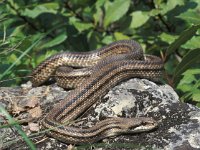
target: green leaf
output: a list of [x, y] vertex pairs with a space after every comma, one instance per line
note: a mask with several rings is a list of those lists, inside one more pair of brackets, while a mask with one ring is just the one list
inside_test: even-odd
[[190, 69], [186, 71], [182, 74], [185, 75], [190, 76], [191, 75], [200, 74], [200, 69]]
[[173, 35], [165, 33], [164, 31], [159, 37], [161, 38], [161, 40], [170, 44], [175, 41], [175, 38], [176, 40], [178, 36]]
[[27, 8], [21, 13], [22, 15], [28, 17], [32, 18], [36, 18], [38, 16], [43, 13], [49, 13], [56, 14], [58, 9], [59, 9], [59, 4], [57, 3], [53, 3], [54, 2], [50, 3], [46, 3], [38, 5], [33, 9], [32, 10]]
[[17, 37], [25, 38], [23, 37], [25, 37], [25, 33], [24, 35], [23, 31], [25, 27], [24, 23], [23, 25], [17, 26], [13, 31], [10, 36]]
[[189, 28], [181, 33], [181, 34], [168, 48], [166, 52], [167, 56], [171, 54], [172, 53], [183, 44], [190, 39], [191, 39], [191, 38], [196, 32], [200, 27], [200, 24], [196, 25], [194, 25]]
[[140, 11], [134, 11], [134, 12], [130, 14], [132, 18], [132, 20], [129, 28], [137, 28], [141, 26], [147, 22], [149, 18], [149, 17], [148, 13], [147, 13]]
[[127, 37], [129, 36], [122, 34], [124, 33], [116, 32], [115, 31], [114, 36], [116, 40], [121, 40], [130, 39], [130, 37]]
[[189, 69], [187, 70], [183, 73], [181, 74], [184, 75], [183, 78], [182, 78], [177, 86], [177, 89], [179, 89], [183, 91], [184, 92], [191, 91], [194, 86], [193, 84], [192, 86], [192, 82], [194, 85], [194, 81], [198, 80], [195, 78], [195, 75], [200, 74], [200, 69]]
[[98, 23], [100, 23], [98, 22], [102, 23], [103, 13], [102, 7], [104, 4], [106, 0], [100, 0], [96, 1], [95, 5], [96, 11], [93, 15], [95, 27], [97, 24]]
[[80, 20], [74, 17], [71, 17], [69, 20], [70, 23], [75, 26], [75, 28], [80, 32], [84, 32], [82, 31], [87, 30], [93, 27], [93, 24], [91, 23], [84, 22], [80, 22]]
[[182, 48], [189, 49], [193, 49], [200, 48], [200, 36], [195, 36], [181, 47], [184, 47]]
[[36, 60], [36, 65], [37, 65], [49, 57], [59, 52], [54, 50], [49, 50], [44, 54], [46, 55], [39, 55]]
[[160, 14], [160, 9], [152, 9], [149, 13], [150, 16], [158, 16], [156, 15]]
[[184, 92], [188, 92], [192, 91], [193, 88], [192, 88], [191, 84], [180, 84], [182, 83], [178, 84], [177, 89], [178, 89]]
[[73, 23], [76, 28], [79, 32], [81, 32], [85, 30], [87, 30], [93, 27], [93, 24], [91, 23], [77, 22], [75, 22]]
[[100, 22], [101, 23], [103, 15], [103, 10], [100, 8], [98, 7], [96, 8], [97, 10], [95, 14], [93, 14], [94, 22], [95, 26], [98, 25], [96, 24]]
[[182, 60], [176, 68], [175, 71], [173, 78], [174, 78], [175, 83], [176, 85], [179, 81], [181, 77], [181, 74], [185, 71], [198, 60], [199, 60], [200, 56], [200, 48], [198, 49], [192, 50], [187, 53], [183, 58]]
[[102, 43], [107, 44], [109, 44], [113, 42], [114, 41], [113, 36], [106, 36], [102, 39]]
[[45, 48], [49, 48], [57, 45], [65, 41], [67, 38], [66, 32], [64, 32], [55, 38], [47, 42], [41, 46], [41, 49]]
[[199, 102], [200, 100], [200, 88], [199, 90], [200, 86], [200, 81], [198, 77], [198, 76], [200, 73], [200, 69], [189, 69], [182, 74], [183, 76], [184, 74], [184, 76], [179, 83], [176, 88], [180, 90], [185, 93], [181, 96], [181, 99], [185, 100], [183, 101], [189, 100], [191, 99], [192, 101]]
[[185, 4], [184, 0], [169, 0], [165, 1], [161, 0], [154, 0], [155, 9], [153, 9], [150, 11], [150, 15], [153, 16], [160, 14], [164, 15], [172, 10], [175, 10], [176, 11], [175, 7], [179, 5], [180, 6], [186, 5]]
[[173, 10], [176, 6], [180, 6], [178, 7], [185, 5], [185, 4], [184, 0], [167, 0], [167, 1], [166, 5], [164, 2], [161, 6], [162, 10], [161, 8], [161, 14], [165, 14], [170, 11]]
[[114, 22], [118, 20], [123, 16], [124, 16], [127, 11], [128, 11], [130, 4], [130, 0], [115, 0], [117, 1], [113, 1], [113, 3], [106, 8], [105, 16], [104, 21], [104, 27], [106, 28], [109, 24]]
[[183, 13], [182, 13], [178, 16], [176, 17], [179, 18], [180, 18], [184, 20], [190, 24], [200, 24], [200, 13], [199, 13], [196, 11], [187, 11]]
[[199, 89], [195, 89], [194, 91], [193, 89], [192, 99], [197, 102], [200, 102], [200, 90]]

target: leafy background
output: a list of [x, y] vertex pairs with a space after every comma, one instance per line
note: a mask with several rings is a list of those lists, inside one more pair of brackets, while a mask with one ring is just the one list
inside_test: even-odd
[[0, 2], [0, 62], [0, 86], [16, 86], [28, 80], [32, 69], [36, 67], [41, 61], [58, 52], [65, 51], [84, 51], [93, 50], [101, 47], [114, 41], [125, 39], [133, 39], [140, 43], [146, 53], [160, 56], [165, 64], [164, 81], [172, 86], [178, 93], [182, 101], [189, 102], [194, 104], [200, 107], [200, 29], [200, 0], [147, 0], [143, 1], [137, 0], [72, 0], [70, 1], [64, 0], [2, 0]]

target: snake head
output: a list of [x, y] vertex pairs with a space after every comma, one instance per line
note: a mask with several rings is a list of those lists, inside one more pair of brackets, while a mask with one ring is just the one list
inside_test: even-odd
[[127, 127], [130, 129], [128, 129], [130, 133], [137, 133], [151, 131], [151, 130], [156, 128], [158, 125], [158, 124], [154, 119], [146, 117], [140, 117], [138, 118], [131, 118], [131, 122], [129, 119], [129, 122], [126, 124], [130, 127]]

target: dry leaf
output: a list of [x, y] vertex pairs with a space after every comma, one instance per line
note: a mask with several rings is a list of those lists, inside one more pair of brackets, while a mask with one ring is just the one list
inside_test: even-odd
[[26, 110], [22, 107], [19, 107], [15, 101], [13, 102], [12, 103], [12, 113], [15, 114], [20, 114], [18, 113], [22, 112]]
[[25, 105], [24, 106], [32, 108], [36, 106], [37, 104], [38, 106], [39, 100], [36, 96], [31, 96], [30, 99], [27, 100]]
[[35, 132], [39, 131], [39, 124], [37, 123], [30, 123], [32, 122], [28, 123], [29, 128], [30, 130]]
[[36, 107], [32, 109], [31, 109], [28, 111], [29, 113], [32, 118], [37, 118], [41, 117], [42, 113], [42, 111], [39, 105], [38, 107]]
[[74, 150], [74, 146], [70, 144], [67, 148], [67, 150]]

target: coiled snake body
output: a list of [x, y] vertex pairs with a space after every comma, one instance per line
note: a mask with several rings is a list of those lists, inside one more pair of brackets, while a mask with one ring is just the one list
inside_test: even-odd
[[[82, 144], [80, 143], [95, 142], [107, 137], [127, 133], [135, 133], [153, 130], [157, 125], [156, 121], [150, 118], [143, 117], [135, 118], [121, 118], [117, 117], [109, 118], [99, 122], [92, 127], [82, 129], [67, 125], [61, 125], [67, 123], [76, 119], [85, 111], [90, 107], [112, 87], [123, 81], [133, 77], [146, 78], [152, 80], [157, 80], [161, 75], [163, 64], [160, 58], [150, 55], [144, 55], [140, 46], [138, 43], [132, 40], [122, 40], [111, 44], [95, 51], [80, 53], [61, 53], [49, 58], [40, 64], [32, 73], [32, 82], [34, 86], [38, 86], [48, 80], [50, 76], [56, 76], [54, 74], [58, 68], [65, 65], [76, 68], [87, 67], [91, 69], [83, 69], [83, 74], [87, 74], [88, 78], [84, 80], [80, 75], [81, 70], [69, 73], [68, 75], [64, 75], [63, 69], [60, 69], [59, 79], [60, 79], [59, 83], [64, 87], [74, 87], [75, 83], [74, 79], [78, 80], [78, 83], [83, 82], [73, 90], [70, 92], [68, 96], [54, 107], [44, 119], [43, 124], [44, 127], [51, 129], [47, 134], [57, 139], [67, 143]], [[78, 77], [71, 77], [72, 81], [69, 77], [75, 73]], [[66, 81], [71, 82], [69, 86], [66, 86]]]

